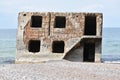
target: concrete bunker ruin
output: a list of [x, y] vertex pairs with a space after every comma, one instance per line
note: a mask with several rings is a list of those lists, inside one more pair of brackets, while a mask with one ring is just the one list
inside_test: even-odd
[[101, 54], [102, 34], [102, 13], [68, 13], [48, 12], [44, 13], [38, 12], [20, 12], [18, 18], [18, 25], [17, 42], [16, 59], [16, 63], [19, 62], [39, 62], [51, 60], [58, 60], [65, 59], [70, 61], [85, 62], [101, 62]]

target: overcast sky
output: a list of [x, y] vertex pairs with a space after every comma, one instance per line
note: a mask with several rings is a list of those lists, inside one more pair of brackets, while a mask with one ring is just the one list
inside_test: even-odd
[[19, 11], [20, 12], [24, 12], [22, 11], [27, 12], [29, 11], [34, 12], [98, 12], [103, 13], [103, 18], [104, 18], [103, 22], [103, 27], [120, 27], [120, 0], [1, 0], [0, 3], [0, 28], [17, 28], [17, 22], [18, 24], [17, 19]]

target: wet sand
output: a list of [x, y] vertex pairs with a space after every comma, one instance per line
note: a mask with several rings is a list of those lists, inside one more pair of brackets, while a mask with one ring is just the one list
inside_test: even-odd
[[120, 80], [120, 64], [116, 64], [100, 63], [83, 63], [77, 62], [61, 61], [51, 61], [46, 63], [28, 64], [0, 64], [0, 80]]

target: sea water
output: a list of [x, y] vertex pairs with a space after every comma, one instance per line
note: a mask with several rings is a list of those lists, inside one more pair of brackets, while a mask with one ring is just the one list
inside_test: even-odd
[[102, 61], [112, 63], [110, 62], [115, 63], [120, 63], [120, 28], [103, 28], [103, 32], [102, 47]]
[[0, 29], [0, 63], [11, 63], [14, 61], [16, 46], [16, 29]]
[[[103, 28], [103, 32], [101, 33], [103, 33], [102, 46], [102, 61], [105, 62], [112, 62], [119, 63], [120, 61], [120, 36], [119, 38], [120, 34], [120, 28]], [[15, 29], [0, 29], [0, 63], [12, 63], [14, 61], [16, 48], [16, 36], [17, 30]]]

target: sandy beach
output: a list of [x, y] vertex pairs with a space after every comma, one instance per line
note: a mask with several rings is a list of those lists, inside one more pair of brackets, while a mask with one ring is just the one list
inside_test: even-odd
[[50, 62], [35, 64], [1, 64], [0, 67], [0, 80], [120, 80], [120, 64], [97, 63], [83, 63], [77, 62], [61, 61], [50, 61]]

